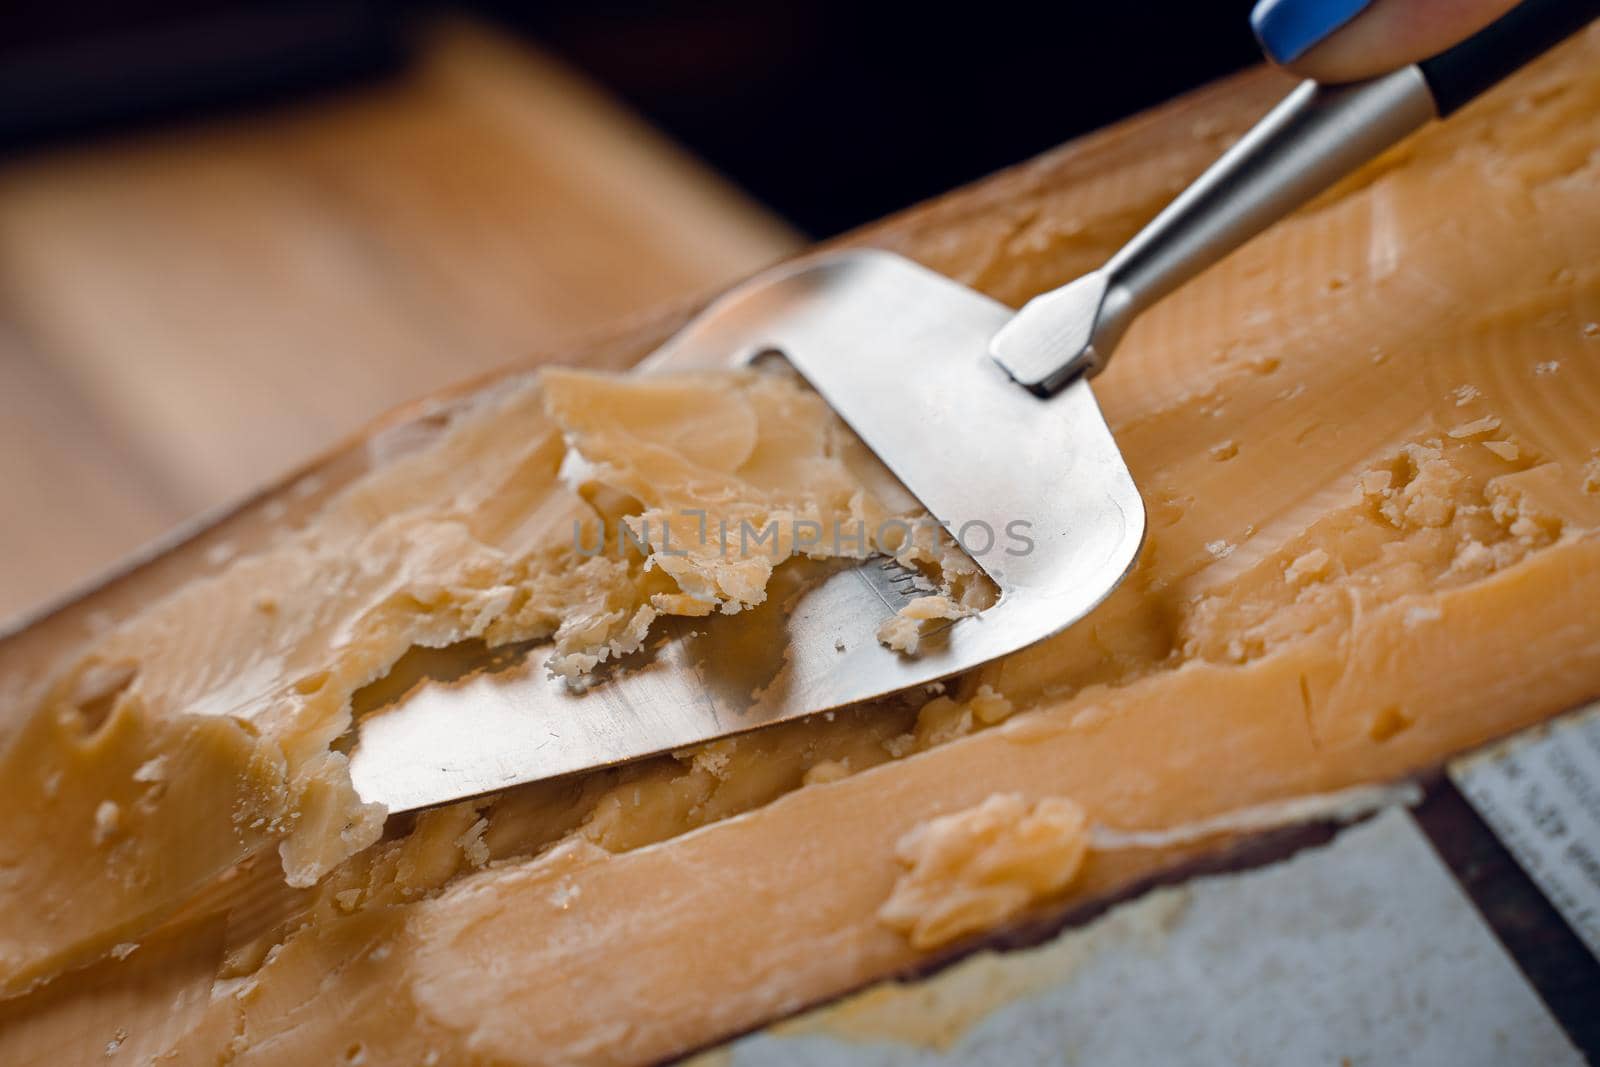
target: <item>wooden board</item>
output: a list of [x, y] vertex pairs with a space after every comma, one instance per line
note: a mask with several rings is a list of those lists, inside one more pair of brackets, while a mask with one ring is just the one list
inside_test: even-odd
[[0, 168], [0, 484], [7, 498], [0, 530], [0, 620], [42, 602], [180, 521], [235, 500], [396, 404], [539, 352], [556, 350], [649, 308], [701, 298], [798, 247], [798, 236], [607, 98], [548, 58], [469, 23], [444, 23], [425, 33], [417, 65], [395, 80], [256, 115], [234, 117], [12, 160]]

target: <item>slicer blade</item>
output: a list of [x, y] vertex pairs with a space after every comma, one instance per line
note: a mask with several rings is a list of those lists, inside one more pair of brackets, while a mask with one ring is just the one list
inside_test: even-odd
[[647, 369], [730, 363], [773, 349], [783, 354], [936, 518], [943, 521], [1002, 592], [994, 607], [950, 625], [908, 656], [879, 645], [876, 630], [913, 592], [880, 559], [853, 564], [793, 561], [781, 568], [766, 605], [732, 618], [672, 621], [648, 649], [579, 694], [545, 675], [546, 648], [535, 648], [515, 667], [420, 684], [406, 699], [363, 717], [350, 764], [359, 795], [400, 812], [642, 757], [923, 686], [1035, 643], [1080, 620], [1117, 586], [1136, 558], [1146, 528], [1143, 503], [1085, 380], [1043, 399], [1015, 383], [988, 355], [988, 342], [1013, 313], [1003, 305], [902, 258], [884, 252], [856, 251], [823, 257], [755, 279], [714, 304], [647, 361]]

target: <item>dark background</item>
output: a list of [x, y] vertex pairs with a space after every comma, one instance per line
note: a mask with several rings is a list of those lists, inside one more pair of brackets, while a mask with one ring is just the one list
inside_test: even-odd
[[1260, 59], [1246, 24], [1247, 1], [1023, 4], [1004, 0], [958, 6], [873, 4], [838, 0], [514, 3], [502, 0], [452, 5], [362, 2], [227, 3], [216, 0], [86, 0], [0, 13], [0, 144], [10, 154], [115, 129], [264, 104], [394, 72], [407, 61], [409, 26], [447, 5], [487, 15], [584, 71], [812, 237], [829, 236], [1007, 165]]

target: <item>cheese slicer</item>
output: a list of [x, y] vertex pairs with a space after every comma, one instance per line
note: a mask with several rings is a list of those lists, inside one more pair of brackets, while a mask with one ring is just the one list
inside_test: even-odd
[[668, 619], [643, 651], [615, 665], [583, 692], [547, 676], [548, 644], [483, 662], [436, 665], [420, 671], [405, 697], [361, 714], [350, 770], [360, 797], [398, 813], [637, 759], [923, 687], [1046, 639], [1078, 621], [1114, 590], [1138, 556], [1145, 529], [1144, 505], [1089, 386], [1134, 317], [1160, 297], [1430, 120], [1444, 117], [1600, 15], [1600, 0], [1525, 0], [1502, 19], [1443, 55], [1368, 81], [1336, 86], [1302, 83], [1100, 269], [1014, 310], [900, 257], [876, 250], [829, 253], [761, 275], [718, 300], [647, 360], [643, 369], [745, 362], [775, 352], [787, 359], [933, 515], [948, 526], [1001, 592], [995, 606], [926, 635], [914, 656], [891, 651], [877, 641], [878, 626], [921, 592], [902, 567], [881, 558], [849, 563], [794, 560], [779, 569], [766, 604], [731, 618]]

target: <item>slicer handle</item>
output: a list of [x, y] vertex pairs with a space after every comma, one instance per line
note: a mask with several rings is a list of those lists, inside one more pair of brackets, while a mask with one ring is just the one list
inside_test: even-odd
[[1600, 15], [1600, 0], [1524, 0], [1516, 8], [1468, 40], [1430, 60], [1365, 81], [1341, 85], [1300, 84], [1094, 274], [1030, 302], [1006, 327], [1010, 342], [990, 349], [1017, 382], [1046, 396], [1078, 377], [1099, 372], [1126, 328], [1142, 310], [1437, 116], [1447, 115]]
[[1433, 96], [1439, 118], [1448, 116], [1532, 60], [1600, 17], [1600, 0], [1524, 0], [1495, 23], [1443, 53], [1418, 64]]
[[[1340, 85], [1301, 84], [1131, 241], [1107, 264], [1106, 312], [1121, 315], [1123, 327], [1133, 315], [1435, 117], [1450, 114], [1600, 15], [1600, 0], [1527, 0], [1469, 39], [1432, 59], [1362, 82]], [[1108, 346], [1097, 345], [1103, 362]]]

